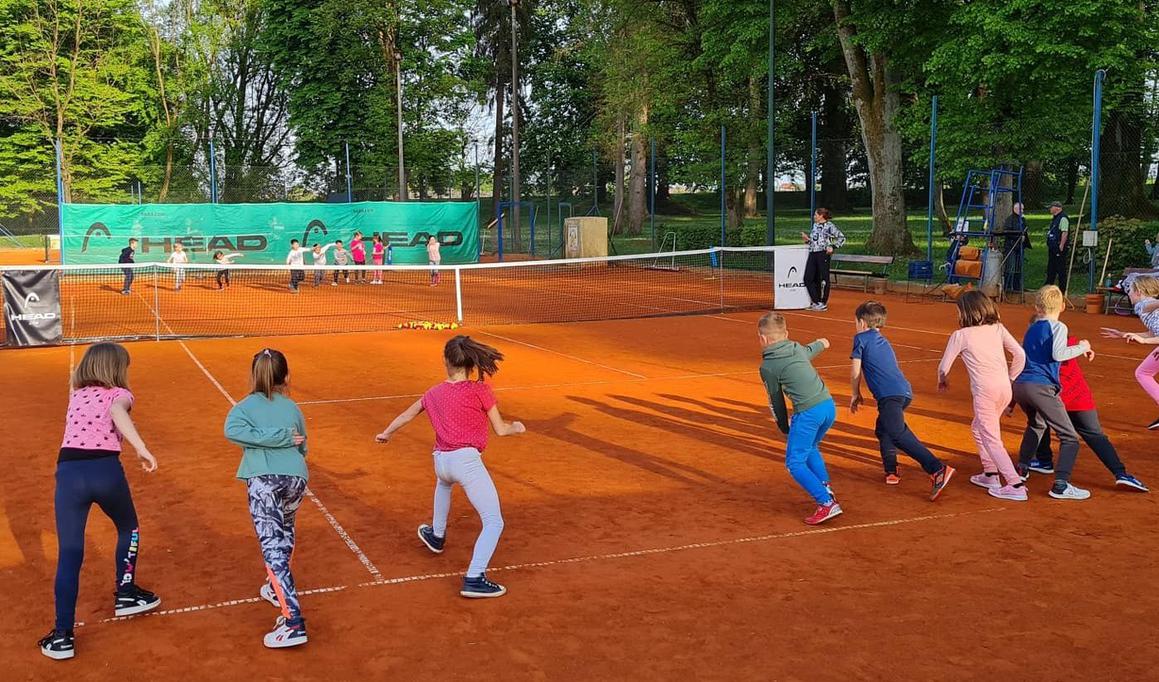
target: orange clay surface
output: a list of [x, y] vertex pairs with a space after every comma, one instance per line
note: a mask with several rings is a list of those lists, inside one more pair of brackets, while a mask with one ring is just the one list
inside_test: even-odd
[[[445, 555], [432, 556], [418, 543], [414, 528], [429, 519], [434, 480], [429, 457], [433, 436], [424, 418], [384, 447], [373, 443], [374, 434], [442, 375], [441, 346], [454, 332], [395, 332], [129, 343], [135, 421], [161, 463], [156, 474], [141, 473], [131, 452], [123, 456], [141, 520], [140, 583], [164, 598], [157, 614], [111, 622], [114, 531], [100, 511], [92, 512], [78, 608], [77, 658], [63, 663], [42, 658], [34, 643], [53, 624], [53, 472], [67, 398], [67, 375], [83, 347], [1, 351], [0, 380], [4, 473], [0, 478], [0, 655], [6, 680], [430, 679], [1153, 680], [1159, 641], [1157, 496], [1121, 490], [1084, 445], [1073, 480], [1094, 493], [1086, 503], [1048, 499], [1048, 479], [1032, 477], [1028, 504], [998, 501], [967, 481], [980, 468], [971, 437], [968, 381], [959, 363], [946, 395], [935, 392], [935, 365], [956, 318], [953, 306], [891, 298], [888, 334], [917, 393], [908, 420], [920, 437], [960, 472], [939, 501], [929, 503], [927, 477], [903, 457], [901, 486], [883, 486], [871, 404], [854, 416], [848, 413], [852, 311], [863, 295], [838, 291], [828, 313], [789, 313], [793, 339], [829, 338], [834, 346], [815, 362], [838, 402], [838, 421], [822, 447], [844, 515], [817, 529], [801, 523], [813, 506], [783, 468], [784, 440], [771, 421], [756, 370], [759, 359], [753, 312], [584, 323], [471, 327], [466, 331], [508, 354], [495, 383], [504, 416], [525, 421], [528, 435], [492, 440], [486, 459], [502, 498], [506, 527], [489, 575], [510, 589], [501, 600], [467, 601], [456, 593], [480, 524], [459, 490], [455, 494]], [[241, 483], [233, 478], [240, 452], [221, 437], [229, 399], [245, 396], [249, 357], [267, 343], [288, 353], [294, 393], [308, 420], [312, 491], [300, 514], [295, 567], [311, 642], [295, 650], [268, 651], [260, 644], [278, 612], [256, 596], [264, 574]], [[1144, 428], [1158, 412], [1131, 376], [1142, 349], [1096, 338], [1099, 324], [1137, 325], [1137, 321], [1067, 314], [1076, 334], [1093, 339], [1099, 356], [1084, 368], [1100, 403], [1102, 422], [1133, 474], [1159, 485], [1154, 434]], [[1007, 445], [1016, 450], [1024, 421], [1020, 415], [1003, 420]], [[1006, 323], [1020, 337], [1030, 311], [1006, 306]]]

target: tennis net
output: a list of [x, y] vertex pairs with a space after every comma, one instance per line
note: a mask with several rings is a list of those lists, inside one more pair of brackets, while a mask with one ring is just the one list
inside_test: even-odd
[[[9, 266], [8, 271], [55, 271], [64, 343], [116, 340], [356, 332], [392, 329], [403, 323], [418, 321], [483, 325], [588, 321], [674, 315], [718, 313], [771, 306], [773, 293], [772, 259], [778, 247], [723, 248], [600, 258], [443, 266], [307, 266], [295, 272], [285, 266], [144, 264], [95, 266]], [[301, 279], [296, 294], [291, 288], [291, 279]], [[129, 294], [123, 293], [130, 272]]]

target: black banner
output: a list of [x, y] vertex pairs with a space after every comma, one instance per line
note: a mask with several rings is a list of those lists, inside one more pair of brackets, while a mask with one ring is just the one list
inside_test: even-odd
[[8, 344], [18, 346], [33, 346], [59, 344], [62, 340], [62, 332], [59, 271], [54, 270], [13, 270], [3, 272], [2, 277], [4, 304], [3, 308]]

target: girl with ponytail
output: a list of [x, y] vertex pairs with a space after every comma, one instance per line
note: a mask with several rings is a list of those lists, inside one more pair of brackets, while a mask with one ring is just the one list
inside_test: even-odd
[[269, 348], [258, 351], [251, 363], [251, 394], [232, 408], [225, 422], [225, 438], [243, 448], [243, 456], [236, 477], [246, 482], [250, 510], [266, 567], [267, 581], [259, 591], [260, 596], [282, 610], [274, 629], [263, 638], [265, 646], [271, 648], [291, 647], [307, 643], [306, 631], [290, 567], [295, 541], [295, 517], [307, 491], [308, 473], [305, 458], [307, 451], [304, 418], [298, 406], [288, 397], [289, 373], [287, 360], [281, 352]]
[[380, 443], [388, 443], [396, 432], [425, 410], [435, 431], [434, 466], [437, 479], [432, 524], [418, 526], [418, 537], [432, 553], [443, 553], [453, 485], [460, 484], [482, 521], [482, 530], [475, 544], [472, 559], [459, 594], [469, 598], [489, 598], [503, 596], [506, 588], [487, 579], [485, 573], [504, 527], [497, 491], [481, 457], [487, 444], [489, 424], [498, 437], [524, 433], [526, 428], [519, 422], [505, 422], [500, 414], [493, 391], [485, 380], [496, 373], [503, 356], [498, 350], [461, 335], [448, 341], [443, 351], [447, 380], [431, 388], [375, 438]]

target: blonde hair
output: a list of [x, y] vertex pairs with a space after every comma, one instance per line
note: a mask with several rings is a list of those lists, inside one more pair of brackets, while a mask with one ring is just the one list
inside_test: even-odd
[[1159, 297], [1159, 278], [1152, 276], [1139, 276], [1133, 280], [1131, 287], [1142, 296], [1151, 297]]
[[787, 323], [785, 318], [781, 313], [775, 312], [770, 312], [763, 315], [758, 322], [758, 329], [762, 334], [775, 333], [787, 333]]
[[277, 350], [266, 348], [256, 354], [253, 358], [251, 366], [251, 393], [261, 393], [271, 400], [274, 393], [287, 393], [288, 363], [284, 354]]
[[98, 386], [106, 388], [128, 388], [127, 374], [130, 360], [127, 350], [118, 343], [104, 342], [89, 347], [72, 374], [71, 385], [74, 390], [87, 387]]
[[1065, 298], [1061, 290], [1056, 285], [1048, 285], [1041, 288], [1037, 293], [1035, 299], [1035, 304], [1036, 310], [1043, 314], [1048, 315], [1056, 314], [1062, 312], [1065, 307]]
[[982, 292], [977, 290], [973, 290], [963, 293], [957, 302], [960, 328], [989, 325], [1000, 322], [1000, 314], [998, 308], [990, 298]]

